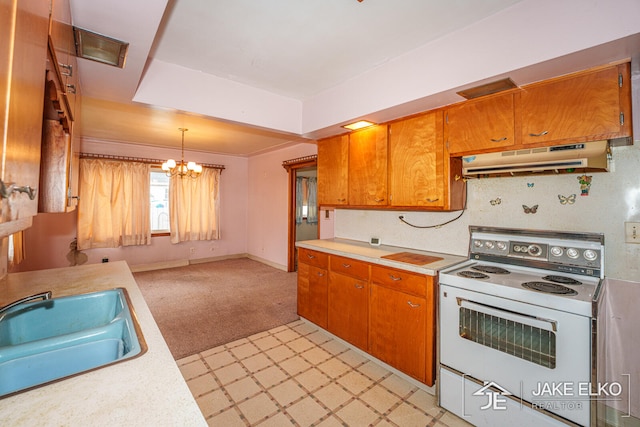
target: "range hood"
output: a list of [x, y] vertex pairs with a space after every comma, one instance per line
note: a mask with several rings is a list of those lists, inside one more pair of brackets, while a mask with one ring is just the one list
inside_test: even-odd
[[516, 176], [533, 174], [572, 173], [608, 171], [609, 150], [609, 141], [594, 141], [565, 145], [515, 150], [467, 156], [462, 157], [463, 176]]

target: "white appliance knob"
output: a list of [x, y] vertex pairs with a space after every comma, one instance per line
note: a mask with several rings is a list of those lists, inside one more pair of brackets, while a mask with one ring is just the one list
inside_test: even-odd
[[506, 242], [504, 242], [500, 241], [502, 242], [497, 242], [497, 248], [500, 250], [505, 250], [507, 249], [507, 245]]
[[579, 252], [577, 249], [573, 248], [569, 248], [568, 250], [567, 248], [567, 255], [569, 258], [576, 259], [579, 257]]
[[585, 250], [583, 254], [584, 258], [589, 261], [593, 261], [598, 258], [597, 257], [598, 255], [596, 251], [590, 250]]
[[561, 247], [555, 246], [550, 249], [550, 252], [552, 255], [557, 257], [562, 255], [563, 254], [563, 250]]
[[488, 242], [485, 242], [485, 247], [489, 249], [492, 249], [494, 247], [494, 243], [490, 241], [486, 241]]
[[474, 246], [477, 248], [479, 248], [483, 246], [483, 242], [478, 240], [474, 241]]

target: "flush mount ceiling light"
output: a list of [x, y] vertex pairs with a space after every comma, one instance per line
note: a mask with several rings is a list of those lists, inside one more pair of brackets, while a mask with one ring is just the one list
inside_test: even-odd
[[182, 133], [182, 154], [180, 163], [178, 163], [173, 159], [169, 159], [162, 164], [162, 169], [168, 177], [175, 176], [191, 178], [197, 178], [203, 169], [202, 165], [197, 164], [193, 162], [184, 163], [184, 133], [189, 130], [185, 128], [178, 128]]
[[491, 94], [519, 87], [509, 78], [504, 79], [498, 80], [490, 83], [456, 92], [459, 95], [467, 99], [472, 99]]
[[371, 126], [373, 126], [375, 123], [370, 122], [365, 120], [361, 120], [356, 122], [342, 126], [344, 128], [351, 130], [356, 130]]
[[125, 42], [109, 37], [81, 28], [73, 27], [76, 50], [76, 56], [114, 66], [124, 68], [127, 53], [129, 44]]

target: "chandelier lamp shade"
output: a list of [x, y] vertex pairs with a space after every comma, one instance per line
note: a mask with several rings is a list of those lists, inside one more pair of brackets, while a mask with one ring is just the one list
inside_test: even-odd
[[197, 178], [202, 171], [203, 166], [192, 161], [185, 163], [184, 160], [184, 133], [189, 130], [186, 128], [178, 128], [182, 134], [182, 144], [181, 159], [178, 164], [174, 159], [169, 159], [162, 164], [162, 169], [168, 177], [174, 176], [193, 178]]

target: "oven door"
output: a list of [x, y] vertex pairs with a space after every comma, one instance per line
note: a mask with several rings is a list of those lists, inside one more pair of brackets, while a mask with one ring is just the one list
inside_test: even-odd
[[589, 425], [590, 410], [588, 389], [591, 376], [591, 323], [589, 318], [574, 314], [453, 287], [441, 283], [440, 290], [440, 363], [486, 384], [491, 384], [510, 398], [522, 399], [535, 407], [544, 409], [582, 425]]

